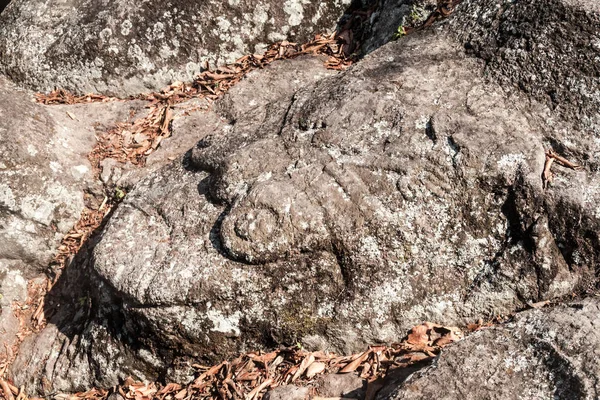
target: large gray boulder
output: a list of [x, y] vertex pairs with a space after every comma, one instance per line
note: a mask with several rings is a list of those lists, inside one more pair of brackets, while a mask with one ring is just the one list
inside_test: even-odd
[[600, 322], [600, 300], [594, 298], [549, 309], [527, 311], [516, 316], [514, 320], [506, 325], [476, 332], [464, 340], [445, 349], [429, 368], [416, 373], [401, 385], [390, 396], [381, 396], [379, 400], [454, 399], [520, 399], [524, 400], [543, 399], [579, 400], [588, 399], [597, 399], [600, 395], [597, 379], [600, 374], [600, 334], [596, 328]]
[[350, 0], [311, 1], [301, 0], [272, 1], [266, 0], [171, 0], [167, 1], [147, 0], [142, 2], [79, 0], [73, 1], [57, 0], [42, 2], [31, 0], [13, 0], [0, 16], [0, 70], [16, 82], [24, 84], [38, 91], [49, 91], [59, 87], [81, 93], [95, 92], [126, 96], [160, 89], [174, 81], [192, 79], [206, 62], [212, 65], [232, 62], [243, 55], [263, 52], [269, 44], [286, 39], [290, 41], [304, 42], [309, 40], [317, 33], [332, 32]]
[[[28, 338], [23, 344], [18, 358], [13, 366], [14, 380], [21, 382], [29, 382], [31, 387], [46, 393], [57, 391], [83, 390], [92, 386], [109, 387], [129, 375], [142, 378], [155, 378], [166, 373], [179, 345], [163, 347], [164, 355], [158, 356], [145, 348], [155, 340], [153, 330], [138, 331], [130, 315], [123, 313], [123, 300], [110, 286], [106, 286], [94, 268], [95, 256], [91, 253], [97, 242], [94, 238], [79, 254], [46, 299], [50, 324], [37, 336]], [[251, 72], [242, 84], [236, 86], [222, 103], [222, 107], [231, 111], [227, 118], [212, 111], [202, 111], [173, 121], [173, 142], [166, 140], [166, 147], [149, 158], [149, 171], [166, 162], [171, 163], [173, 188], [167, 190], [177, 197], [184, 196], [194, 200], [186, 206], [194, 215], [193, 220], [203, 220], [204, 208], [213, 206], [197, 202], [203, 199], [198, 193], [204, 187], [198, 183], [198, 175], [183, 168], [180, 158], [173, 163], [164, 159], [161, 152], [172, 153], [194, 133], [200, 137], [209, 135], [216, 130], [230, 130], [232, 118], [242, 118], [258, 111], [257, 118], [263, 117], [271, 111], [279, 113], [296, 91], [305, 85], [335, 73], [324, 68], [324, 59], [311, 57], [275, 63], [264, 70]], [[170, 374], [173, 379], [185, 381], [193, 370], [181, 367]], [[160, 307], [165, 318], [179, 313], [183, 308]], [[121, 331], [124, 325], [130, 325], [132, 335]], [[231, 353], [228, 345], [220, 354], [224, 357]], [[165, 319], [165, 338], [170, 336], [168, 323]], [[132, 225], [132, 232], [142, 228]], [[181, 205], [189, 201], [180, 197]], [[127, 221], [113, 215], [111, 219]], [[159, 197], [171, 195], [156, 192]], [[185, 190], [181, 195], [175, 193], [180, 189]], [[187, 326], [193, 326], [197, 323], [192, 320]], [[128, 183], [129, 179], [115, 183]], [[140, 254], [133, 249], [131, 255]], [[141, 278], [151, 277], [142, 273]], [[214, 348], [218, 353], [219, 347], [215, 344]], [[140, 171], [139, 178], [146, 172]]]
[[[362, 350], [367, 343], [399, 341], [410, 327], [426, 320], [451, 325], [521, 310], [527, 304], [597, 287], [600, 182], [597, 166], [600, 142], [577, 121], [518, 90], [485, 78], [486, 63], [465, 53], [463, 43], [447, 33], [461, 33], [459, 22], [414, 34], [378, 49], [345, 73], [329, 76], [312, 64], [273, 70], [274, 65], [236, 87], [216, 107], [225, 120], [212, 131], [198, 130], [203, 137], [187, 155], [141, 181], [118, 208], [96, 244], [55, 290], [61, 304], [74, 304], [73, 282], [85, 282], [91, 306], [63, 307], [63, 313], [41, 336], [47, 342], [28, 341], [14, 367], [16, 382], [39, 388], [44, 377], [55, 384], [54, 390], [75, 390], [88, 383], [108, 386], [130, 374], [140, 378], [172, 377], [183, 380], [197, 360], [216, 361], [245, 350], [294, 343], [347, 353]], [[583, 172], [554, 167], [555, 181], [544, 190], [542, 176], [548, 147], [585, 166]], [[526, 6], [546, 8], [545, 1], [507, 3], [508, 9]], [[537, 39], [538, 25], [523, 25], [521, 34]], [[471, 29], [480, 18], [461, 16], [459, 7], [456, 18], [465, 18], [464, 29]], [[567, 10], [586, 7], [582, 2], [562, 1]], [[575, 70], [571, 79], [588, 80], [587, 70]], [[593, 5], [583, 15], [598, 15]], [[270, 85], [274, 76], [281, 76], [276, 85]], [[590, 119], [597, 117], [591, 109], [586, 112]]]
[[81, 105], [45, 106], [35, 103], [33, 93], [18, 89], [4, 77], [0, 78], [0, 198], [0, 360], [6, 350], [10, 359], [21, 325], [13, 309], [35, 299], [29, 298], [28, 283], [42, 284], [48, 267], [56, 254], [61, 240], [78, 221], [85, 207], [97, 207], [102, 200], [102, 190], [95, 178], [87, 156], [95, 144], [95, 135], [118, 121], [127, 119], [131, 111], [139, 109], [143, 105], [136, 101], [129, 103], [116, 102]]
[[132, 112], [137, 112], [143, 106], [142, 102], [114, 102], [90, 104], [47, 106], [35, 103], [33, 93], [18, 89], [4, 77], [0, 77], [0, 112], [3, 117], [0, 121], [0, 264], [20, 260], [27, 265], [30, 271], [38, 271], [46, 268], [54, 255], [58, 243], [79, 219], [85, 205], [84, 195], [97, 193], [99, 184], [95, 179], [88, 157], [96, 142], [96, 134], [108, 129], [117, 122], [127, 120]]
[[71, 128], [76, 121], [68, 123], [69, 118], [64, 109], [50, 109], [35, 103], [32, 93], [18, 90], [4, 78], [0, 78], [0, 111], [3, 117], [0, 123], [0, 264], [19, 259], [33, 270], [45, 268], [51, 260], [58, 243], [79, 218], [84, 206], [84, 192], [92, 180], [92, 169], [86, 156], [94, 144], [94, 129], [79, 130], [76, 136]]

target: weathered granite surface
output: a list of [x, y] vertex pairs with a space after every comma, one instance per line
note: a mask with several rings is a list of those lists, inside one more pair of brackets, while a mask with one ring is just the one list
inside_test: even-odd
[[118, 102], [48, 107], [35, 103], [33, 93], [18, 89], [5, 78], [0, 77], [0, 111], [3, 117], [0, 121], [0, 262], [20, 260], [29, 266], [29, 271], [42, 270], [47, 267], [59, 242], [79, 218], [84, 206], [84, 192], [92, 191], [97, 184], [94, 180], [92, 169], [87, 157], [94, 145], [96, 133], [119, 121], [127, 119], [130, 111], [140, 108], [139, 102], [126, 103]]
[[429, 399], [433, 397], [441, 399], [572, 399], [597, 399], [600, 395], [600, 390], [597, 379], [600, 373], [600, 336], [597, 327], [600, 322], [600, 303], [596, 297], [549, 309], [528, 311], [520, 314], [510, 324], [477, 332], [466, 339], [445, 349], [431, 367], [418, 372], [397, 388], [392, 395], [378, 398], [384, 400]]
[[[184, 382], [192, 374], [191, 362], [220, 360], [246, 350], [302, 342], [304, 346], [347, 353], [361, 350], [368, 344], [400, 340], [409, 328], [426, 320], [452, 325], [514, 312], [530, 303], [598, 289], [600, 219], [600, 182], [598, 164], [600, 141], [595, 130], [584, 129], [565, 100], [564, 110], [553, 106], [532, 90], [520, 89], [500, 61], [496, 70], [484, 53], [465, 51], [465, 36], [476, 38], [488, 25], [510, 20], [531, 43], [519, 55], [531, 63], [531, 70], [542, 71], [548, 58], [530, 56], [539, 47], [556, 48], [580, 41], [576, 35], [562, 35], [560, 40], [541, 33], [547, 25], [529, 23], [538, 13], [552, 23], [566, 10], [574, 27], [597, 21], [598, 9], [582, 1], [565, 0], [553, 8], [541, 1], [506, 2], [504, 11], [484, 18], [479, 13], [489, 0], [466, 1], [449, 22], [379, 48], [346, 72], [332, 75], [308, 63], [273, 73], [273, 65], [240, 84], [216, 106], [222, 119], [212, 131], [199, 129], [200, 140], [189, 153], [141, 181], [118, 208], [103, 232], [64, 276], [53, 292], [55, 304], [67, 304], [40, 336], [27, 342], [13, 370], [17, 382], [44, 392], [43, 379], [53, 382], [53, 390], [77, 390], [91, 386], [110, 386], [130, 374], [140, 379], [168, 378]], [[542, 183], [546, 149], [550, 148], [584, 167], [580, 172], [553, 166], [557, 178], [544, 190]], [[564, 82], [587, 82], [594, 91], [600, 89], [593, 71], [574, 67]], [[580, 52], [562, 52], [561, 64], [576, 65]], [[587, 92], [574, 92], [571, 104], [588, 104]], [[595, 109], [582, 107], [581, 114], [593, 122]], [[487, 44], [495, 52], [503, 43], [491, 39]], [[78, 282], [82, 292], [72, 292], [73, 282]]]
[[[21, 325], [14, 313], [14, 307], [25, 306], [28, 300], [28, 283], [32, 280], [40, 284], [47, 269], [55, 254], [62, 238], [75, 225], [86, 205], [103, 200], [101, 185], [95, 180], [87, 156], [94, 144], [96, 133], [111, 126], [117, 121], [126, 119], [131, 110], [139, 109], [139, 102], [123, 103], [119, 102], [48, 107], [35, 103], [33, 93], [19, 89], [3, 77], [0, 78], [0, 196], [0, 357], [7, 353], [9, 359]], [[100, 200], [94, 197], [100, 192]]]
[[458, 10], [449, 21], [449, 26], [468, 52], [486, 62], [485, 72], [506, 87], [512, 87], [529, 94], [553, 109], [554, 113], [577, 124], [582, 130], [586, 130], [598, 137], [600, 133], [600, 93], [598, 89], [600, 82], [600, 3], [592, 0], [528, 0], [516, 2], [507, 0], [465, 0], [458, 6]]
[[79, 93], [95, 92], [123, 96], [158, 90], [175, 81], [190, 81], [207, 61], [211, 65], [229, 63], [244, 55], [263, 52], [269, 44], [286, 39], [290, 41], [305, 42], [318, 33], [333, 32], [339, 19], [348, 5], [350, 0], [311, 1], [306, 0], [267, 1], [263, 0], [209, 0], [205, 1], [175, 0], [162, 1], [146, 0], [141, 2], [81, 0], [72, 1], [58, 0], [41, 2], [33, 0], [13, 0], [0, 17], [0, 70], [16, 82], [44, 92], [60, 87]]

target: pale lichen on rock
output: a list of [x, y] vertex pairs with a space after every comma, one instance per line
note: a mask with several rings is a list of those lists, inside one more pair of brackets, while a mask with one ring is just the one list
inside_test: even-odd
[[224, 2], [214, 0], [201, 2], [182, 0], [173, 0], [166, 2], [150, 1], [139, 7], [120, 1], [114, 2], [83, 0], [65, 4], [59, 1], [42, 3], [28, 0], [14, 0], [0, 17], [0, 70], [15, 81], [40, 91], [50, 91], [59, 86], [82, 94], [92, 92], [126, 96], [160, 89], [173, 82], [192, 80], [206, 61], [213, 66], [233, 62], [238, 58], [279, 40], [306, 42], [318, 33], [333, 32], [349, 1], [345, 0], [330, 0], [323, 2], [305, 0]]

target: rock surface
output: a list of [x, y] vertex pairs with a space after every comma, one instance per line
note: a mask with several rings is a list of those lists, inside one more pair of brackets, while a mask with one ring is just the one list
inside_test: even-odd
[[18, 339], [18, 335], [21, 328], [21, 319], [14, 311], [21, 311], [26, 304], [30, 294], [28, 285], [30, 282], [34, 284], [41, 285], [45, 283], [44, 277], [28, 280], [19, 261], [9, 262], [0, 262], [0, 344], [3, 346], [0, 349], [0, 364], [13, 358], [17, 349]]
[[278, 387], [266, 393], [263, 400], [305, 400], [309, 399], [309, 389], [305, 387], [299, 387], [291, 385], [287, 385]]
[[[54, 383], [52, 390], [80, 390], [90, 386], [110, 386], [129, 374], [144, 380], [160, 376], [184, 382], [193, 361], [218, 361], [242, 351], [301, 341], [305, 346], [347, 353], [363, 350], [366, 344], [400, 340], [409, 328], [426, 320], [451, 326], [520, 310], [529, 303], [596, 288], [600, 251], [600, 184], [598, 164], [600, 140], [566, 112], [557, 111], [539, 98], [487, 79], [484, 60], [466, 55], [461, 35], [490, 22], [469, 9], [488, 2], [472, 0], [457, 11], [456, 19], [435, 29], [417, 33], [380, 48], [346, 72], [331, 76], [310, 64], [274, 72], [270, 67], [239, 85], [216, 107], [223, 119], [212, 133], [200, 128], [201, 140], [187, 155], [141, 181], [118, 208], [99, 239], [72, 268], [55, 291], [56, 302], [74, 305], [83, 293], [90, 298], [76, 307], [64, 307], [47, 330], [27, 343], [13, 369], [17, 383], [43, 389], [43, 378]], [[545, 190], [541, 184], [547, 147], [586, 167], [579, 172], [553, 167], [557, 179]], [[520, 7], [537, 7], [550, 13], [563, 11], [532, 1], [511, 2], [491, 19], [526, 18]], [[587, 24], [599, 14], [592, 4], [584, 14], [573, 13], [574, 26]], [[598, 92], [598, 84], [582, 69], [573, 69], [569, 81], [586, 81]], [[546, 44], [537, 24], [523, 25], [522, 34]], [[584, 1], [566, 0], [560, 3], [569, 11], [586, 7]], [[74, 294], [67, 289], [82, 281], [89, 285]], [[541, 70], [545, 59], [533, 57], [531, 63]], [[566, 65], [580, 53], [564, 54]], [[591, 120], [597, 117], [592, 109], [585, 111]], [[583, 92], [571, 101], [585, 101]], [[504, 75], [492, 75], [502, 83]], [[51, 360], [43, 358], [51, 348]]]
[[16, 82], [24, 84], [38, 91], [49, 91], [58, 87], [81, 93], [95, 92], [125, 96], [156, 90], [178, 80], [188, 81], [198, 74], [203, 63], [218, 64], [229, 63], [246, 54], [261, 53], [271, 43], [284, 40], [303, 42], [310, 40], [317, 33], [332, 32], [350, 0], [308, 1], [304, 0], [269, 1], [263, 0], [213, 0], [207, 1], [173, 0], [166, 1], [146, 0], [141, 4], [124, 1], [99, 1], [89, 0], [40, 2], [29, 0], [13, 0], [0, 17], [0, 70]]
[[17, 89], [4, 78], [0, 77], [0, 175], [0, 339], [2, 354], [16, 342], [20, 324], [13, 311], [17, 304], [25, 305], [28, 299], [28, 283], [33, 280], [39, 284], [43, 282], [43, 274], [56, 253], [60, 241], [79, 219], [84, 207], [96, 201], [94, 195], [100, 188], [93, 176], [92, 169], [87, 157], [94, 144], [96, 131], [106, 129], [117, 121], [126, 119], [130, 112], [139, 108], [141, 104], [135, 101], [126, 104], [121, 102], [47, 107], [34, 103], [33, 93]]
[[366, 396], [366, 388], [367, 384], [366, 380], [361, 378], [353, 373], [346, 374], [328, 374], [318, 379], [317, 392], [322, 398], [337, 398], [362, 399]]
[[529, 94], [548, 105], [556, 114], [576, 123], [583, 129], [591, 131], [596, 137], [600, 136], [600, 95], [598, 89], [600, 85], [600, 33], [600, 3], [593, 0], [525, 0], [516, 5], [510, 0], [465, 0], [459, 6], [449, 25], [470, 54], [480, 58], [486, 62], [486, 72], [506, 87], [514, 87]]
[[84, 192], [95, 186], [91, 167], [87, 157], [95, 142], [96, 129], [102, 129], [119, 120], [127, 118], [131, 105], [117, 102], [101, 104], [47, 107], [34, 103], [33, 93], [18, 90], [4, 78], [0, 78], [0, 111], [3, 117], [0, 123], [0, 264], [19, 260], [28, 266], [29, 271], [39, 271], [47, 267], [59, 242], [78, 220], [84, 206]]
[[597, 379], [600, 373], [600, 334], [597, 329], [600, 319], [600, 301], [596, 298], [553, 308], [524, 312], [516, 316], [514, 321], [504, 326], [479, 331], [443, 351], [432, 366], [413, 375], [390, 396], [379, 397], [380, 400], [398, 400], [438, 398], [443, 399], [577, 399], [597, 399], [600, 395]]
[[[89, 253], [96, 243], [91, 243], [78, 257], [62, 276], [47, 300], [49, 307], [48, 314], [52, 315], [49, 326], [39, 335], [27, 339], [22, 346], [20, 356], [13, 366], [14, 380], [31, 382], [31, 386], [47, 393], [56, 390], [83, 390], [87, 387], [96, 386], [107, 387], [129, 375], [141, 377], [159, 375], [152, 365], [156, 365], [162, 375], [167, 368], [164, 361], [173, 357], [167, 354], [163, 360], [141, 346], [151, 342], [154, 332], [148, 325], [148, 337], [138, 332], [131, 336], [114, 325], [118, 321], [126, 321], [122, 309], [123, 301], [109, 288], [97, 287], [102, 280], [93, 269], [93, 257]], [[222, 102], [227, 105], [228, 114], [220, 116], [210, 111], [199, 112], [174, 121], [172, 143], [166, 143], [167, 149], [176, 148], [194, 134], [198, 135], [194, 141], [218, 128], [226, 130], [231, 129], [231, 121], [246, 115], [254, 115], [258, 118], [268, 116], [269, 109], [265, 107], [272, 102], [292, 97], [295, 91], [308, 83], [334, 74], [323, 67], [323, 59], [310, 57], [276, 63], [262, 71], [256, 71], [248, 75], [243, 83], [236, 86]], [[172, 194], [184, 203], [189, 202], [176, 193], [180, 187], [189, 192], [183, 194], [193, 200], [181, 211], [194, 213], [194, 218], [202, 218], [203, 208], [211, 205], [197, 205], [202, 199], [198, 194], [198, 190], [204, 190], [198, 184], [197, 174], [185, 170], [181, 165], [181, 157], [172, 163], [158, 153], [151, 158], [150, 169], [166, 161], [172, 164], [176, 173], [172, 175], [176, 186], [156, 195], [168, 199]], [[151, 328], [163, 331], [165, 340], [180, 328], [168, 321], [170, 312], [177, 313], [184, 308], [159, 307], [151, 312], [158, 311], [165, 320]], [[170, 376], [183, 381], [188, 379], [193, 370], [181, 368]], [[163, 349], [169, 353], [177, 353], [177, 346], [169, 345]], [[122, 341], [112, 341], [110, 335], [120, 335]], [[124, 306], [139, 312], [135, 303]], [[53, 382], [52, 388], [45, 387], [41, 382]], [[193, 328], [196, 322], [193, 318], [186, 326]], [[255, 99], [249, 102], [247, 97], [251, 93]], [[111, 219], [125, 221], [114, 215]], [[128, 349], [123, 341], [136, 350]], [[54, 355], [51, 359], [46, 359], [49, 353]]]

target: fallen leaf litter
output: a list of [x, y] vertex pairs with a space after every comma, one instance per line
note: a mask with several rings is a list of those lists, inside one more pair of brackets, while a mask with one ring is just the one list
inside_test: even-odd
[[[261, 399], [267, 390], [292, 383], [311, 388], [313, 399], [318, 399], [315, 394], [318, 376], [331, 373], [345, 374], [354, 373], [367, 381], [368, 400], [372, 400], [379, 389], [387, 373], [395, 369], [429, 361], [436, 357], [444, 346], [464, 338], [464, 333], [459, 329], [426, 322], [413, 328], [404, 341], [387, 346], [372, 346], [363, 352], [347, 356], [340, 356], [322, 351], [308, 352], [299, 348], [285, 348], [265, 353], [246, 353], [230, 361], [225, 361], [215, 366], [191, 365], [196, 371], [196, 377], [186, 385], [175, 383], [160, 384], [155, 382], [137, 382], [128, 377], [121, 385], [108, 389], [94, 389], [73, 394], [57, 394], [52, 397], [56, 400], [96, 400], [105, 399], [113, 393], [117, 393], [127, 400], [176, 400], [193, 399], [220, 400], [248, 400]], [[34, 400], [26, 396], [22, 388], [18, 388], [7, 381], [0, 378], [0, 387], [5, 394], [4, 399], [16, 396], [15, 400]], [[471, 328], [476, 331], [488, 325], [475, 324]]]

